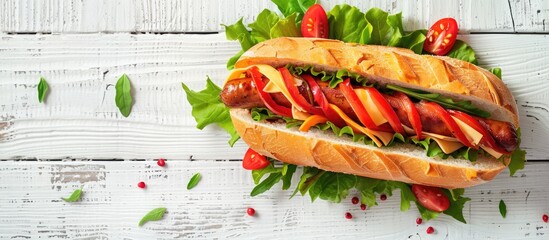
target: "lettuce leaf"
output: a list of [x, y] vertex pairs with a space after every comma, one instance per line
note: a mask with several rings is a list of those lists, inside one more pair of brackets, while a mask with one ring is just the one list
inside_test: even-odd
[[490, 73], [491, 72], [495, 75], [500, 79], [502, 79], [502, 75], [501, 68], [497, 67], [495, 68], [490, 69]]
[[452, 49], [446, 55], [446, 56], [465, 61], [469, 62], [473, 64], [478, 65], [478, 62], [476, 58], [474, 50], [463, 41], [460, 40], [456, 40]]
[[358, 8], [345, 4], [335, 6], [332, 10], [327, 13], [329, 25], [329, 35], [330, 39], [337, 39], [346, 42], [352, 42], [365, 44], [370, 41], [373, 29], [373, 26], [366, 21], [365, 14], [361, 12]]
[[261, 42], [273, 38], [271, 35], [272, 28], [279, 22], [280, 18], [276, 13], [271, 11], [267, 9], [265, 9], [257, 16], [256, 21], [248, 25], [251, 29], [251, 35], [259, 42]]
[[296, 14], [297, 20], [300, 21], [302, 20], [304, 14], [309, 8], [311, 6], [317, 2], [316, 0], [272, 0], [273, 3], [275, 3], [282, 14], [287, 17], [293, 14]]
[[258, 43], [257, 39], [251, 36], [252, 35], [246, 28], [242, 22], [242, 18], [236, 23], [229, 26], [223, 25], [225, 28], [226, 38], [229, 40], [238, 40], [241, 46], [242, 50], [229, 59], [226, 67], [230, 70], [234, 68], [234, 64], [243, 53], [247, 50], [253, 46]]
[[321, 79], [321, 81], [328, 82], [330, 87], [334, 88], [340, 83], [344, 81], [344, 79], [349, 78], [359, 85], [366, 86], [372, 86], [372, 84], [368, 84], [368, 80], [364, 77], [356, 73], [348, 71], [347, 69], [341, 69], [334, 73], [330, 72], [322, 71], [316, 71], [311, 65], [305, 66], [299, 66], [287, 65], [286, 67], [292, 74], [296, 75], [300, 75], [306, 73], [310, 74]]
[[200, 92], [196, 92], [190, 89], [182, 82], [182, 87], [186, 93], [188, 102], [192, 105], [192, 114], [197, 123], [197, 128], [202, 130], [206, 125], [215, 124], [222, 128], [231, 135], [231, 139], [229, 141], [229, 145], [232, 147], [236, 141], [240, 138], [233, 125], [229, 113], [229, 109], [221, 100], [219, 95], [222, 89], [216, 85], [208, 78], [207, 78], [206, 88]]
[[521, 133], [520, 129], [521, 128], [517, 129], [517, 137], [518, 141], [517, 145], [518, 147], [511, 153], [511, 157], [510, 162], [508, 166], [510, 172], [510, 176], [513, 176], [516, 172], [517, 171], [524, 168], [526, 160], [526, 151], [520, 149], [521, 137]]
[[300, 28], [298, 28], [297, 16], [295, 13], [285, 18], [280, 20], [271, 27], [270, 32], [271, 38], [284, 37], [301, 37], [301, 32]]

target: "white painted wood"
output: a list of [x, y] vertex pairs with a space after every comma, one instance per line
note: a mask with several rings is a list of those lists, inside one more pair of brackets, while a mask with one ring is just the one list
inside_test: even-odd
[[[468, 224], [462, 224], [446, 216], [417, 226], [414, 219], [419, 216], [415, 207], [404, 213], [399, 212], [399, 193], [379, 205], [364, 212], [348, 198], [339, 204], [332, 204], [319, 200], [312, 204], [307, 196], [289, 199], [291, 191], [283, 191], [276, 185], [268, 194], [255, 197], [248, 196], [254, 185], [249, 172], [242, 169], [239, 162], [189, 161], [167, 161], [167, 168], [161, 168], [151, 161], [124, 162], [0, 162], [0, 239], [50, 238], [61, 239], [166, 239], [180, 238], [221, 239], [229, 238], [248, 239], [296, 239], [346, 239], [359, 237], [370, 239], [544, 239], [549, 233], [549, 226], [540, 219], [544, 213], [549, 213], [548, 192], [545, 183], [549, 181], [549, 163], [532, 163], [517, 177], [510, 178], [505, 171], [492, 182], [466, 190], [466, 195], [473, 200], [466, 204], [464, 212]], [[140, 228], [137, 223], [145, 213], [156, 207], [167, 207], [168, 211], [163, 220], [149, 223]], [[83, 185], [84, 193], [81, 202], [66, 203], [59, 199]], [[198, 171], [204, 177], [193, 190], [186, 190], [186, 185], [191, 176]], [[507, 203], [508, 215], [504, 220], [500, 215], [497, 207], [501, 198]], [[258, 212], [256, 217], [246, 216], [246, 207], [253, 207]], [[431, 225], [437, 230], [434, 235], [426, 235], [425, 229]], [[148, 184], [145, 190], [136, 187], [138, 181], [144, 181]], [[354, 215], [353, 220], [346, 220], [343, 215], [348, 211]]]
[[[182, 81], [197, 90], [204, 87], [206, 74], [220, 85], [226, 75], [225, 61], [239, 49], [237, 43], [225, 41], [223, 34], [200, 35], [163, 35], [90, 34], [84, 35], [5, 35], [0, 38], [0, 120], [6, 126], [0, 127], [0, 159], [27, 158], [51, 159], [68, 158], [98, 158], [143, 159], [160, 158], [240, 159], [246, 147], [240, 142], [233, 148], [228, 147], [228, 135], [216, 127], [209, 127], [204, 131], [195, 130], [195, 123], [181, 86]], [[523, 146], [528, 152], [527, 159], [547, 159], [549, 151], [544, 141], [549, 134], [549, 105], [549, 72], [546, 67], [549, 63], [549, 59], [545, 53], [549, 51], [549, 39], [542, 35], [465, 35], [461, 37], [474, 46], [483, 66], [492, 67], [501, 66], [505, 80], [518, 101], [522, 123]], [[127, 119], [121, 116], [114, 102], [114, 83], [125, 72], [132, 81], [135, 102], [131, 115]], [[49, 82], [50, 88], [45, 105], [38, 103], [36, 86], [41, 75]]]
[[[53, 1], [31, 0], [1, 0], [0, 5], [0, 32], [37, 32], [70, 33], [117, 32], [209, 32], [222, 31], [223, 27], [219, 24], [232, 24], [243, 16], [245, 22], [252, 22], [262, 9], [268, 8], [276, 11], [276, 6], [268, 0], [185, 0], [148, 0], [134, 1], [128, 0], [104, 1], [81, 1], [75, 0]], [[338, 4], [345, 2], [365, 10], [375, 6], [394, 13], [402, 10], [406, 29], [427, 28], [439, 18], [451, 16], [457, 19], [462, 32], [547, 32], [546, 22], [549, 17], [549, 4], [542, 0], [523, 1], [519, 0], [484, 0], [480, 1], [470, 0], [432, 1], [427, 0], [415, 1], [396, 0], [390, 1], [381, 0], [369, 1], [352, 0], [348, 1], [338, 0], [320, 1], [327, 10]]]

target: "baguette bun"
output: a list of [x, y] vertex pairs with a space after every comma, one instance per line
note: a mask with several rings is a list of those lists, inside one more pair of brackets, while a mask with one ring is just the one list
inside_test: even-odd
[[337, 40], [306, 38], [276, 38], [257, 44], [244, 53], [236, 63], [234, 67], [241, 68], [256, 64], [267, 64], [277, 68], [289, 64], [300, 66], [312, 65], [316, 70], [335, 71], [342, 69], [347, 69], [383, 86], [388, 83], [435, 93], [439, 93], [457, 100], [468, 100], [473, 102], [475, 106], [491, 113], [491, 119], [509, 122], [513, 124], [515, 128], [519, 128], [519, 121], [517, 107], [514, 99], [509, 90], [499, 78], [490, 72], [467, 62], [447, 57], [424, 55], [419, 55], [407, 49], [372, 45], [363, 45], [351, 43], [345, 43]]
[[296, 129], [287, 129], [284, 123], [257, 122], [252, 119], [249, 109], [230, 109], [232, 121], [239, 135], [249, 146], [260, 154], [274, 158], [287, 163], [305, 166], [310, 166], [329, 171], [345, 173], [374, 178], [399, 181], [447, 188], [451, 189], [468, 187], [480, 184], [492, 179], [507, 166], [492, 157], [479, 156], [476, 162], [450, 158], [442, 159], [427, 157], [423, 148], [410, 144], [397, 144], [393, 146], [380, 148], [373, 146], [353, 142], [350, 137], [337, 137], [331, 132], [312, 129], [308, 132], [301, 132]]

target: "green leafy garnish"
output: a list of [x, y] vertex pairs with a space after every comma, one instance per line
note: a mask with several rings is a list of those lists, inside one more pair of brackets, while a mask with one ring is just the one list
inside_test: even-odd
[[269, 190], [273, 186], [280, 181], [282, 177], [282, 173], [280, 172], [274, 172], [276, 173], [271, 173], [267, 178], [258, 184], [256, 186], [251, 192], [250, 195], [253, 197], [265, 192], [265, 191]]
[[128, 117], [130, 113], [132, 108], [133, 100], [131, 94], [131, 84], [129, 79], [126, 74], [123, 74], [118, 80], [115, 87], [116, 91], [115, 99], [116, 105], [119, 109], [121, 113], [124, 117]]
[[[526, 151], [523, 150], [519, 147], [518, 147], [511, 153], [510, 162], [508, 166], [510, 172], [510, 176], [513, 176], [516, 172], [517, 171], [521, 169], [524, 169], [526, 160]], [[521, 133], [520, 129], [521, 128], [517, 129], [517, 137], [518, 141], [517, 146], [521, 146], [520, 145], [521, 141]]]
[[193, 188], [198, 184], [201, 179], [201, 174], [199, 173], [197, 173], [192, 176], [192, 177], [189, 181], [187, 185], [187, 189], [189, 190]]
[[275, 3], [282, 14], [287, 17], [293, 14], [296, 14], [298, 21], [301, 21], [305, 12], [309, 9], [309, 7], [316, 3], [316, 0], [272, 0], [273, 3]]
[[506, 216], [507, 211], [505, 202], [502, 200], [500, 200], [499, 205], [499, 210], [502, 217], [505, 218]]
[[143, 226], [146, 222], [153, 221], [157, 221], [162, 219], [167, 209], [162, 207], [161, 208], [157, 208], [152, 210], [145, 215], [140, 221], [138, 224], [139, 226]]
[[452, 190], [442, 189], [445, 195], [449, 198], [450, 202], [450, 207], [442, 213], [451, 216], [455, 219], [461, 222], [466, 223], [465, 218], [464, 220], [463, 212], [464, 204], [472, 199], [461, 196], [464, 194], [464, 189], [458, 189]]
[[80, 189], [73, 190], [73, 192], [70, 196], [66, 198], [61, 198], [66, 202], [74, 202], [78, 201], [81, 197], [82, 192], [83, 192], [81, 187]]
[[46, 94], [49, 88], [48, 84], [45, 79], [46, 78], [41, 77], [37, 88], [38, 92], [38, 97], [39, 103], [40, 103], [44, 102]]
[[497, 67], [495, 68], [490, 69], [490, 73], [491, 72], [495, 75], [500, 79], [502, 79], [502, 75], [501, 68]]
[[476, 58], [474, 50], [463, 41], [459, 40], [456, 40], [452, 49], [446, 55], [446, 56], [457, 59], [469, 62], [470, 63], [477, 65], [478, 63], [477, 59]]
[[182, 86], [187, 95], [187, 99], [192, 107], [192, 114], [197, 123], [197, 128], [201, 129], [210, 124], [214, 123], [225, 130], [231, 135], [231, 139], [229, 141], [229, 145], [232, 147], [236, 141], [240, 138], [237, 133], [232, 123], [230, 116], [229, 109], [221, 100], [220, 96], [221, 88], [216, 85], [208, 78], [207, 78], [206, 88], [199, 92], [196, 92], [190, 89], [182, 82]]
[[438, 103], [445, 108], [459, 110], [466, 113], [481, 117], [486, 118], [490, 117], [490, 113], [486, 111], [479, 109], [472, 105], [471, 101], [460, 101], [456, 102], [452, 99], [448, 97], [445, 97], [440, 94], [434, 93], [429, 93], [424, 91], [402, 87], [395, 85], [391, 84], [387, 84], [385, 87], [392, 90], [401, 92], [411, 97], [422, 100], [425, 100]]

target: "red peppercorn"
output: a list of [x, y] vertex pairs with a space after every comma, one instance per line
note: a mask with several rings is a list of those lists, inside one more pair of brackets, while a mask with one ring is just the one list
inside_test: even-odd
[[348, 219], [352, 219], [352, 217], [353, 217], [351, 213], [347, 212], [345, 214], [345, 218]]
[[385, 201], [387, 198], [388, 197], [384, 194], [383, 193], [380, 197], [381, 202], [382, 201]]
[[165, 164], [165, 159], [161, 158], [159, 160], [158, 158], [157, 165], [163, 167], [164, 167], [166, 163]]
[[366, 210], [366, 205], [365, 204], [361, 204], [360, 206], [361, 210]]
[[253, 216], [255, 213], [255, 209], [253, 208], [249, 208], [247, 209], [247, 213], [249, 216]]
[[140, 182], [136, 185], [140, 188], [145, 188], [146, 186], [147, 185], [143, 182]]
[[359, 198], [357, 197], [353, 197], [352, 200], [352, 204], [358, 204], [359, 200]]
[[542, 217], [543, 220], [546, 224], [549, 220], [549, 216], [546, 214], [545, 213]]
[[416, 224], [419, 224], [417, 225], [422, 224], [422, 218], [417, 218], [416, 220]]
[[427, 228], [426, 233], [429, 234], [430, 234], [434, 233], [434, 228], [430, 226], [430, 227]]

